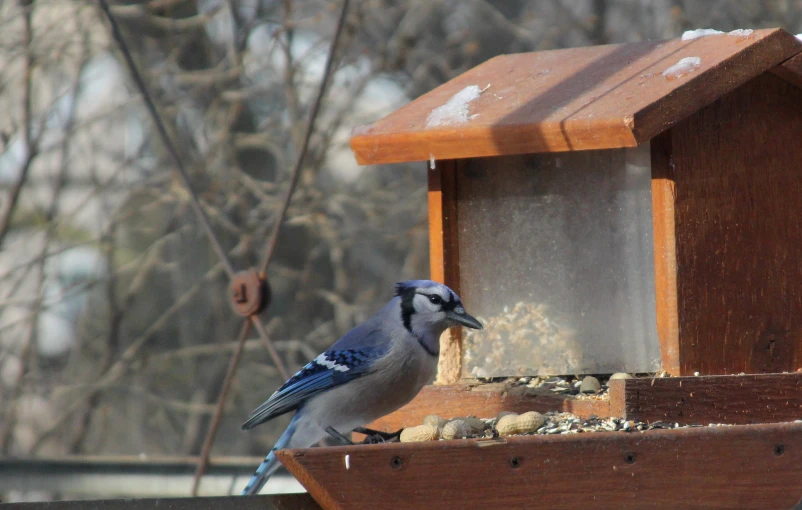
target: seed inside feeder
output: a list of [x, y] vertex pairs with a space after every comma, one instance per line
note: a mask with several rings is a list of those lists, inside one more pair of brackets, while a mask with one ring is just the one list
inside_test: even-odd
[[542, 373], [561, 373], [567, 367], [581, 366], [583, 359], [582, 351], [576, 347], [574, 331], [556, 322], [545, 305], [533, 303], [518, 302], [512, 309], [505, 307], [501, 313], [487, 319], [483, 318], [478, 319], [483, 325], [483, 330], [463, 331], [464, 364], [473, 366], [469, 376], [482, 378], [506, 371], [512, 373], [517, 370], [518, 352], [529, 350], [533, 359], [528, 364], [537, 368]]

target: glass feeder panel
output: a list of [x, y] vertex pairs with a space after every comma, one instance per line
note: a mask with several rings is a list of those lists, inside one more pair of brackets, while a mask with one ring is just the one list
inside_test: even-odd
[[478, 331], [464, 329], [463, 376], [478, 377], [655, 371], [660, 368], [660, 352], [656, 329], [649, 145], [638, 148], [474, 159], [460, 162], [457, 172], [457, 211], [460, 294], [469, 311], [479, 317], [486, 329]]

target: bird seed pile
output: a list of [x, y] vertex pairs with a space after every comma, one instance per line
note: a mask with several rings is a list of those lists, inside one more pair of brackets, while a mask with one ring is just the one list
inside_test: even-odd
[[[602, 432], [644, 432], [649, 430], [699, 427], [703, 425], [686, 425], [674, 422], [653, 422], [649, 423], [617, 418], [600, 418], [596, 416], [581, 418], [570, 413], [558, 412], [549, 412], [545, 413], [529, 412], [520, 415], [508, 412], [501, 412], [496, 418], [481, 419], [475, 417], [457, 418], [447, 420], [435, 415], [426, 416], [422, 425], [405, 428], [400, 437], [402, 442], [409, 442], [471, 438], [472, 439], [495, 438], [500, 436], [572, 434]], [[711, 424], [707, 426], [727, 426], [719, 424]]]
[[631, 378], [630, 374], [618, 373], [610, 377], [604, 378], [600, 380], [592, 376], [563, 376], [541, 377], [521, 377], [511, 381], [513, 386], [523, 386], [534, 389], [548, 391], [561, 395], [570, 396], [580, 400], [609, 400], [609, 388], [608, 383], [610, 378]]
[[502, 313], [489, 318], [477, 317], [485, 329], [465, 331], [463, 336], [464, 358], [465, 366], [472, 367], [469, 376], [480, 378], [503, 372], [515, 370], [519, 363], [521, 353], [526, 353], [528, 365], [537, 367], [549, 373], [564, 373], [568, 368], [582, 365], [582, 351], [577, 346], [573, 331], [560, 325], [549, 315], [547, 307], [541, 304], [519, 302], [511, 308], [505, 306]]

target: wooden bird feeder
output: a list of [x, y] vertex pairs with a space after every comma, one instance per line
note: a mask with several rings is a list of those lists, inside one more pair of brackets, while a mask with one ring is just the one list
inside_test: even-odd
[[[350, 143], [360, 164], [435, 161], [429, 184], [432, 277], [454, 288], [472, 313], [487, 320], [519, 320], [493, 328], [505, 344], [501, 353], [483, 347], [489, 332], [479, 333], [470, 345], [453, 338], [443, 344], [445, 378], [523, 375], [667, 371], [674, 375], [780, 372], [802, 368], [802, 221], [802, 93], [799, 89], [802, 42], [782, 30], [759, 30], [745, 36], [708, 36], [689, 41], [647, 42], [499, 56], [450, 81], [370, 126], [358, 128]], [[460, 113], [432, 125], [432, 113], [470, 86], [485, 90]], [[513, 313], [516, 304], [524, 304], [524, 312]]]
[[[499, 56], [446, 83], [377, 122], [356, 128], [350, 143], [360, 165], [419, 161], [429, 168], [429, 210], [432, 278], [451, 286], [462, 298], [468, 311], [484, 320], [483, 332], [450, 331], [442, 339], [438, 382], [448, 385], [428, 387], [405, 408], [373, 425], [388, 429], [416, 425], [425, 414], [492, 416], [500, 410], [567, 410], [581, 414], [706, 423], [775, 423], [802, 417], [802, 316], [802, 41], [778, 28], [678, 40], [612, 45]], [[630, 436], [590, 434], [582, 438], [522, 437], [485, 450], [470, 440], [351, 448], [351, 470], [342, 469], [342, 448], [282, 452], [282, 458], [323, 507], [360, 507], [356, 493], [372, 487], [372, 497], [393, 502], [393, 489], [427, 495], [426, 481], [440, 476], [443, 490], [453, 490], [459, 506], [504, 500], [516, 508], [537, 492], [540, 503], [584, 504], [596, 488], [607, 498], [600, 508], [703, 507], [723, 493], [702, 472], [716, 465], [724, 479], [738, 471], [742, 482], [728, 484], [726, 507], [786, 508], [802, 498], [800, 483], [782, 501], [754, 489], [802, 452], [802, 426], [776, 423], [715, 430], [693, 428]], [[614, 381], [608, 402], [573, 401], [497, 385], [470, 389], [465, 380], [486, 377], [657, 372], [661, 369], [676, 377]], [[565, 482], [571, 472], [597, 469], [605, 474], [584, 483]], [[467, 491], [464, 484], [502, 476], [506, 481]], [[743, 460], [719, 462], [737, 451]], [[660, 499], [670, 487], [684, 492]], [[710, 446], [703, 458], [691, 456]]]

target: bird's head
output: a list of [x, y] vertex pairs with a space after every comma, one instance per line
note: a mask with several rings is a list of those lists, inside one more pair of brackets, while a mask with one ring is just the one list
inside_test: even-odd
[[447, 328], [459, 325], [474, 329], [482, 329], [482, 325], [473, 317], [466, 312], [459, 297], [448, 286], [429, 280], [411, 280], [395, 284], [395, 294], [401, 298], [401, 313], [404, 326], [412, 333], [427, 331], [441, 332]]

